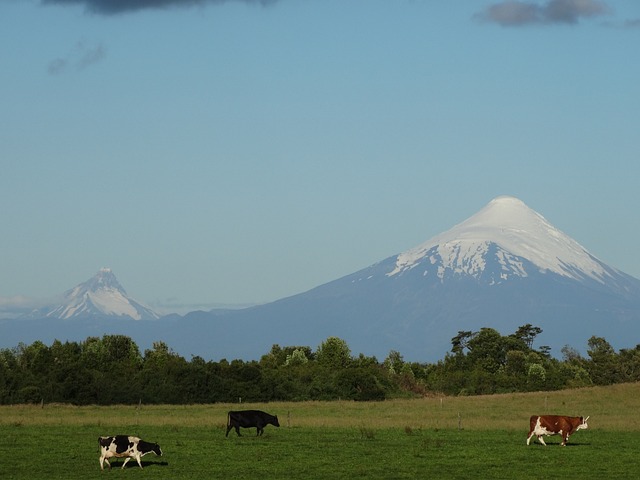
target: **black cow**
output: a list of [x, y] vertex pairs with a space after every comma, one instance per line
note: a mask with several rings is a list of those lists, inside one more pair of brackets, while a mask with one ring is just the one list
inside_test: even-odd
[[111, 465], [108, 459], [113, 457], [120, 458], [125, 458], [122, 466], [123, 470], [131, 458], [135, 458], [140, 468], [142, 468], [141, 457], [152, 452], [159, 456], [162, 456], [162, 451], [157, 443], [151, 443], [134, 436], [120, 435], [115, 436], [99, 437], [99, 443], [101, 455], [99, 461], [102, 470], [105, 462], [110, 469]]
[[232, 411], [228, 412], [228, 418], [226, 434], [227, 437], [231, 428], [235, 428], [237, 435], [241, 436], [240, 431], [240, 427], [245, 428], [257, 427], [257, 436], [262, 435], [265, 426], [269, 423], [279, 428], [278, 418], [265, 412], [257, 410], [246, 410], [242, 411]]

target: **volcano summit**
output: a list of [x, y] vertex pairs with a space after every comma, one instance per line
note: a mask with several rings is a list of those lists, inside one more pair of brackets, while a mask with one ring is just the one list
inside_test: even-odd
[[[425, 275], [434, 271], [432, 267], [437, 265], [436, 275], [443, 281], [446, 275], [466, 275], [492, 283], [500, 283], [514, 276], [525, 277], [534, 273], [553, 273], [578, 281], [589, 279], [605, 285], [621, 274], [602, 263], [574, 240], [556, 228], [540, 215], [515, 197], [502, 196], [496, 198], [476, 214], [460, 224], [417, 247], [397, 256], [395, 269], [387, 275], [393, 276], [417, 267], [422, 268]], [[528, 262], [532, 266], [524, 268]]]
[[109, 268], [102, 268], [95, 276], [85, 282], [78, 285], [64, 294], [64, 302], [48, 311], [45, 316], [62, 319], [77, 318], [92, 316], [121, 317], [136, 320], [160, 318], [156, 313], [127, 296], [126, 292]]

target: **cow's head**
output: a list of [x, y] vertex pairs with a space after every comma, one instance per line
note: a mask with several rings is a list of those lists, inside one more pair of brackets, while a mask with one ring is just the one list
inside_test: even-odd
[[161, 456], [162, 456], [162, 451], [160, 447], [156, 442], [153, 446], [153, 450], [152, 450], [156, 455]]
[[582, 417], [580, 417], [581, 423], [576, 429], [576, 431], [582, 429], [587, 429], [588, 427], [587, 421], [591, 417], [587, 416], [586, 419]]

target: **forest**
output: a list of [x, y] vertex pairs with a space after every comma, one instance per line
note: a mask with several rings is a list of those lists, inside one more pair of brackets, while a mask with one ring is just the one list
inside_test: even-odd
[[165, 342], [157, 342], [143, 353], [132, 339], [124, 335], [106, 335], [101, 338], [90, 337], [81, 342], [55, 341], [49, 346], [40, 341], [0, 350], [0, 404], [41, 403], [68, 403], [76, 405], [145, 404], [198, 404], [222, 402], [250, 402], [328, 400], [376, 401], [391, 398], [434, 395], [478, 395], [513, 392], [544, 391], [638, 381], [640, 377], [640, 346], [616, 352], [604, 338], [592, 336], [588, 341], [587, 358], [569, 346], [562, 348], [562, 359], [553, 358], [545, 346], [534, 348], [535, 339], [543, 330], [527, 323], [511, 334], [503, 335], [491, 328], [482, 328], [478, 331], [461, 331], [451, 339], [451, 351], [436, 363], [405, 362], [400, 352], [392, 350], [383, 361], [361, 354], [353, 355], [346, 341], [337, 337], [328, 337], [315, 350], [308, 346], [274, 346], [258, 360], [206, 361], [197, 355], [188, 360], [177, 354]]

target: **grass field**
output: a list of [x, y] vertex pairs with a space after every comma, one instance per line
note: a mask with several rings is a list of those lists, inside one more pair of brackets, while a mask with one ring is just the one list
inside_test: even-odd
[[[640, 384], [568, 391], [472, 397], [440, 397], [370, 403], [342, 402], [315, 402], [230, 405], [152, 406], [75, 407], [66, 405], [0, 406], [0, 479], [82, 479], [103, 477], [173, 479], [247, 479], [432, 478], [531, 478], [628, 479], [640, 476], [640, 423], [636, 415], [640, 408]], [[113, 471], [100, 472], [97, 436], [121, 433], [135, 435], [160, 444], [164, 452], [162, 458], [150, 454], [143, 458], [143, 471], [131, 460], [124, 471], [119, 469], [121, 461], [115, 459]], [[577, 432], [566, 448], [559, 447], [560, 437], [549, 437], [546, 448], [538, 444], [525, 445], [529, 415], [540, 413], [552, 413], [590, 416], [589, 429]], [[267, 426], [263, 437], [255, 437], [255, 429], [245, 429], [239, 439], [233, 431], [225, 438], [226, 411], [243, 408], [259, 408], [279, 416], [281, 428]]]

